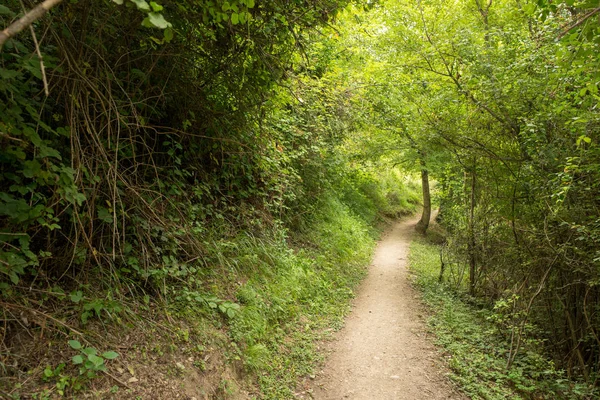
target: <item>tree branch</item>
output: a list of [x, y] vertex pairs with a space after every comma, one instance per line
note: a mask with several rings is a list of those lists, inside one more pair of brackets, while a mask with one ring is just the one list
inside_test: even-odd
[[600, 12], [600, 7], [599, 7], [592, 10], [586, 14], [580, 19], [571, 25], [567, 27], [558, 35], [557, 39], [560, 39], [573, 29], [579, 26], [589, 19], [591, 17]]
[[45, 0], [32, 9], [19, 19], [0, 32], [0, 50], [6, 41], [31, 25], [35, 21], [44, 15], [52, 8], [62, 2], [62, 0]]

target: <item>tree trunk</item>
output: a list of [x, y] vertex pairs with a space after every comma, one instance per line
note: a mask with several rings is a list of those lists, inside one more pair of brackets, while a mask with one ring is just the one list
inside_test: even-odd
[[468, 234], [469, 235], [468, 242], [469, 271], [469, 291], [471, 295], [475, 295], [476, 279], [476, 256], [475, 243], [474, 220], [475, 200], [476, 178], [476, 173], [474, 166], [471, 176], [471, 185], [470, 198], [469, 211]]
[[421, 234], [425, 234], [428, 228], [430, 220], [431, 214], [431, 198], [430, 193], [428, 171], [424, 167], [421, 171], [422, 184], [423, 198], [423, 209], [421, 218], [416, 226], [416, 230]]

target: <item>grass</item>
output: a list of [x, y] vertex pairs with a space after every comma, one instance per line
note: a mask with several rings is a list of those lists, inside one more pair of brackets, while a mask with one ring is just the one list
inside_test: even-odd
[[327, 328], [339, 327], [353, 295], [353, 289], [363, 277], [375, 243], [367, 224], [353, 216], [348, 208], [334, 198], [330, 198], [312, 224], [309, 238], [314, 246], [292, 250], [283, 243], [271, 242], [264, 249], [270, 256], [259, 274], [252, 274], [239, 289], [236, 296], [242, 307], [239, 313], [230, 322], [230, 335], [241, 347], [246, 368], [257, 373], [259, 385], [264, 399], [280, 399], [293, 398], [293, 389], [299, 379], [312, 373], [312, 368], [320, 358], [313, 344], [327, 334]]
[[532, 339], [520, 353], [511, 368], [506, 368], [506, 359], [510, 346], [509, 337], [503, 329], [494, 322], [495, 318], [494, 311], [484, 306], [476, 304], [473, 299], [443, 283], [438, 283], [439, 271], [439, 248], [424, 238], [417, 238], [411, 245], [409, 257], [410, 268], [414, 275], [414, 281], [431, 313], [428, 323], [445, 355], [451, 372], [450, 378], [468, 395], [473, 399], [499, 400], [506, 399], [587, 399], [598, 398], [598, 391], [585, 385], [569, 381], [564, 372], [556, 369], [552, 361], [546, 358], [541, 351], [539, 343]]
[[[341, 327], [355, 289], [365, 274], [378, 234], [375, 226], [388, 217], [410, 212], [416, 205], [417, 185], [388, 172], [385, 182], [361, 173], [345, 184], [345, 189], [331, 190], [318, 199], [311, 214], [304, 215], [298, 230], [292, 231], [281, 222], [260, 224], [256, 229], [235, 229], [225, 222], [220, 226], [208, 226], [195, 236], [191, 253], [201, 249], [201, 256], [190, 259], [170, 250], [171, 240], [165, 236], [162, 245], [169, 257], [163, 257], [162, 264], [150, 264], [151, 275], [145, 287], [127, 279], [131, 274], [129, 265], [115, 271], [115, 284], [109, 289], [92, 284], [78, 285], [74, 291], [54, 287], [51, 292], [40, 292], [39, 301], [55, 311], [51, 317], [60, 325], [49, 332], [42, 324], [23, 326], [22, 334], [14, 334], [21, 341], [11, 349], [14, 359], [24, 360], [16, 374], [0, 379], [0, 395], [11, 399], [92, 398], [175, 398], [184, 394], [223, 399], [251, 398], [262, 399], [292, 399], [298, 383], [310, 375], [322, 357], [316, 344]], [[105, 360], [106, 370], [90, 376], [72, 358], [81, 352], [68, 346], [68, 339], [80, 340], [85, 348], [94, 348], [101, 354], [116, 352], [119, 357]], [[87, 282], [100, 281], [101, 277], [90, 273]], [[0, 377], [3, 365], [0, 359]]]

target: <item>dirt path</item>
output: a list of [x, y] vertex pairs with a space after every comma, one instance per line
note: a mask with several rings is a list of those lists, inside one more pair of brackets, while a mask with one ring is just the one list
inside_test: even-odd
[[421, 306], [408, 282], [407, 261], [409, 244], [418, 217], [396, 223], [378, 245], [368, 276], [361, 286], [352, 312], [331, 346], [331, 353], [323, 370], [316, 378], [313, 384], [312, 397], [317, 400], [349, 399], [354, 400], [376, 400], [467, 399], [454, 391], [444, 375], [436, 351], [426, 334], [421, 315]]

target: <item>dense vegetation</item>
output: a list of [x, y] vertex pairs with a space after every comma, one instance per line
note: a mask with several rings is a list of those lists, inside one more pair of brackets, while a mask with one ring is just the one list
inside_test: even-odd
[[596, 386], [600, 363], [600, 318], [599, 299], [600, 246], [598, 114], [598, 4], [591, 2], [541, 2], [471, 1], [452, 2], [434, 0], [417, 2], [385, 1], [358, 24], [348, 40], [363, 65], [351, 71], [360, 83], [372, 121], [372, 130], [361, 138], [365, 156], [374, 154], [375, 147], [400, 163], [412, 160], [425, 179], [434, 177], [440, 208], [439, 220], [449, 234], [442, 250], [443, 278], [459, 291], [466, 290], [484, 307], [492, 310], [508, 345], [502, 355], [507, 369], [522, 360], [530, 344], [537, 343], [568, 376]]
[[[402, 186], [408, 182], [396, 171], [388, 171], [383, 179], [375, 180], [374, 169], [354, 164], [343, 147], [344, 139], [357, 127], [343, 77], [327, 73], [335, 49], [318, 45], [324, 27], [332, 22], [346, 1], [174, 1], [158, 2], [128, 1], [72, 1], [59, 4], [27, 29], [7, 40], [0, 53], [0, 274], [1, 331], [0, 364], [0, 395], [11, 398], [79, 396], [83, 390], [101, 399], [109, 396], [174, 398], [183, 394], [224, 398], [258, 390], [267, 398], [289, 398], [299, 376], [307, 374], [316, 355], [312, 342], [338, 321], [369, 259], [376, 232], [372, 225], [383, 217], [413, 210], [417, 198]], [[0, 4], [0, 26], [9, 26], [36, 3], [11, 1]], [[188, 386], [169, 383], [169, 379], [184, 380]]]
[[[439, 220], [447, 232], [442, 249], [442, 281], [456, 293], [468, 292], [473, 302], [493, 315], [505, 370], [524, 364], [532, 347], [546, 358], [540, 369], [563, 372], [565, 377], [593, 388], [600, 371], [600, 250], [598, 100], [600, 27], [598, 3], [582, 1], [363, 1], [336, 0], [318, 1], [195, 0], [150, 2], [144, 0], [52, 1], [53, 8], [16, 32], [11, 27], [36, 2], [7, 0], [0, 7], [0, 61], [0, 301], [1, 305], [0, 388], [2, 395], [70, 396], [97, 384], [102, 397], [108, 380], [133, 394], [139, 394], [119, 377], [137, 378], [127, 364], [154, 351], [157, 370], [165, 351], [188, 362], [180, 369], [162, 371], [168, 376], [193, 369], [218, 377], [218, 385], [207, 394], [223, 397], [256, 386], [266, 398], [289, 398], [296, 378], [308, 372], [314, 352], [300, 332], [318, 332], [340, 316], [368, 258], [375, 234], [374, 224], [385, 215], [394, 217], [415, 207], [414, 186], [402, 175], [419, 174], [423, 185], [423, 202], [428, 213], [430, 178], [436, 181], [434, 192], [440, 204]], [[155, 333], [167, 329], [170, 340], [152, 343]], [[125, 337], [139, 337], [131, 347], [116, 348]], [[206, 364], [217, 347], [223, 360]], [[130, 333], [115, 334], [121, 323]], [[116, 377], [114, 367], [128, 371]], [[427, 231], [426, 217], [418, 228]]]
[[544, 350], [543, 342], [532, 337], [523, 343], [519, 354], [509, 368], [506, 364], [511, 347], [511, 337], [506, 334], [505, 313], [501, 307], [492, 308], [487, 304], [477, 302], [463, 292], [457, 291], [452, 281], [439, 284], [440, 262], [439, 245], [434, 244], [440, 232], [435, 232], [426, 239], [420, 238], [412, 243], [409, 257], [411, 270], [415, 276], [415, 283], [423, 294], [423, 299], [431, 311], [428, 321], [450, 369], [450, 378], [472, 399], [500, 400], [505, 399], [592, 399], [598, 397], [598, 388], [592, 384], [579, 380], [569, 379], [567, 371], [557, 366]]

